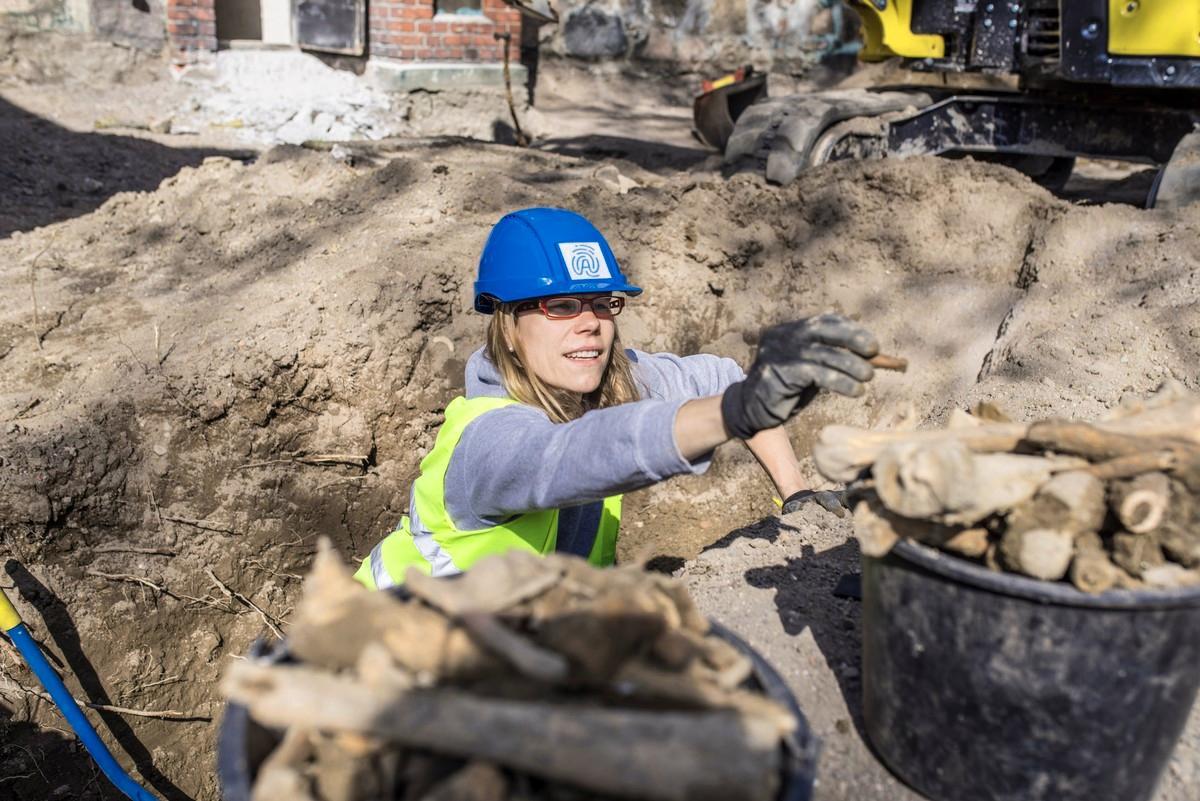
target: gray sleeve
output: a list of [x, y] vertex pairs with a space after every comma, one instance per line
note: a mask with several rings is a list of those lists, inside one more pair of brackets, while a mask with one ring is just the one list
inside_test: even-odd
[[692, 464], [682, 457], [674, 440], [674, 418], [683, 401], [650, 399], [588, 412], [572, 422], [556, 424], [537, 408], [515, 404], [484, 413], [465, 428], [448, 464], [444, 490], [447, 510], [458, 529], [469, 531], [493, 526], [501, 521], [524, 512], [573, 506], [644, 487], [675, 475], [703, 471], [707, 466], [707, 459]]
[[670, 353], [649, 354], [634, 350], [627, 351], [634, 364], [635, 377], [647, 389], [648, 397], [666, 400], [688, 399], [721, 394], [731, 384], [744, 379], [745, 375], [741, 368], [734, 360], [707, 354], [699, 354], [682, 357]]

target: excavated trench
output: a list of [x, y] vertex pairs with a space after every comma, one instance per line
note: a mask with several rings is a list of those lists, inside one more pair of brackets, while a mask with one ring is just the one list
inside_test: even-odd
[[[596, 161], [480, 144], [450, 143], [380, 153], [377, 164], [352, 167], [325, 154], [278, 147], [251, 164], [218, 156], [179, 171], [155, 190], [117, 193], [90, 213], [0, 240], [0, 268], [13, 291], [0, 298], [0, 422], [0, 528], [6, 561], [3, 583], [80, 698], [116, 706], [215, 719], [178, 721], [100, 711], [101, 732], [148, 786], [167, 798], [216, 799], [213, 753], [220, 667], [288, 617], [318, 536], [329, 536], [346, 559], [361, 558], [403, 513], [418, 462], [433, 440], [446, 403], [461, 391], [463, 364], [482, 339], [483, 321], [469, 310], [473, 265], [490, 225], [507, 209], [554, 204], [580, 210], [606, 232], [622, 265], [646, 291], [621, 318], [623, 339], [642, 349], [721, 353], [747, 362], [761, 326], [831, 308], [856, 316], [913, 365], [906, 376], [882, 375], [863, 401], [823, 399], [789, 426], [800, 453], [827, 422], [870, 424], [895, 418], [912, 404], [937, 416], [977, 400], [992, 400], [1017, 417], [1097, 414], [1127, 392], [1146, 393], [1167, 375], [1200, 387], [1200, 212], [1149, 212], [1122, 206], [1073, 207], [1000, 166], [922, 158], [890, 163], [828, 165], [781, 189], [748, 174], [724, 179], [701, 169], [664, 175], [613, 162], [641, 186], [623, 195], [595, 177]], [[757, 595], [742, 596], [744, 552], [730, 545], [748, 523], [771, 518], [770, 490], [745, 451], [729, 445], [708, 476], [674, 481], [630, 497], [620, 554], [673, 569], [699, 555], [726, 584], [705, 589], [748, 636], [776, 636], [756, 625]], [[8, 646], [0, 643], [0, 787], [17, 798], [117, 797], [61, 732], [63, 726]], [[821, 798], [890, 798], [886, 776], [860, 745], [828, 751], [834, 777], [857, 765], [882, 788], [874, 796], [850, 780], [822, 785]], [[796, 629], [772, 658], [802, 665], [821, 657]], [[846, 736], [818, 692], [807, 701], [824, 737]], [[801, 555], [767, 549], [783, 566]]]

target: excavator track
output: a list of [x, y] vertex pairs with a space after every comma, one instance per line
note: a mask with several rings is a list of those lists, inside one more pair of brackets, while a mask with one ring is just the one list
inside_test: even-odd
[[[1171, 160], [1182, 140], [1200, 125], [1200, 111], [1178, 107], [1114, 103], [1088, 106], [1064, 98], [1016, 93], [972, 93], [935, 95], [931, 92], [844, 90], [769, 98], [749, 106], [737, 119], [725, 147], [725, 164], [738, 169], [763, 169], [770, 183], [789, 184], [802, 171], [830, 161], [849, 159], [897, 158], [918, 155], [968, 154], [1008, 164], [1049, 185], [1067, 176], [1077, 155], [1163, 165]], [[1179, 165], [1170, 169], [1162, 190], [1167, 198], [1179, 195], [1170, 174], [1192, 174]], [[1184, 149], [1176, 157], [1177, 163], [1193, 151]]]
[[1147, 207], [1174, 210], [1190, 204], [1200, 202], [1200, 129], [1184, 137], [1177, 146], [1170, 160], [1158, 176], [1150, 193]]
[[[864, 90], [842, 90], [770, 98], [751, 105], [737, 120], [726, 145], [724, 160], [728, 165], [743, 164], [749, 159], [764, 162], [767, 179], [773, 183], [786, 184], [794, 180], [801, 171], [820, 163], [830, 153], [831, 147], [815, 147], [837, 125], [856, 120], [859, 127], [871, 125], [870, 121], [896, 112], [913, 111], [931, 104], [934, 98], [922, 92], [872, 92]], [[847, 136], [854, 132], [847, 127]]]

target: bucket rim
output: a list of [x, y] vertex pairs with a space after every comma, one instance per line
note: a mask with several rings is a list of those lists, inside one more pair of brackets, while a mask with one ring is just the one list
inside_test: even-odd
[[1053, 605], [1114, 610], [1166, 609], [1200, 607], [1200, 586], [1173, 589], [1111, 590], [1094, 595], [1086, 593], [1067, 583], [1046, 581], [1015, 574], [993, 571], [960, 557], [911, 540], [900, 540], [888, 555], [950, 580], [997, 594]]

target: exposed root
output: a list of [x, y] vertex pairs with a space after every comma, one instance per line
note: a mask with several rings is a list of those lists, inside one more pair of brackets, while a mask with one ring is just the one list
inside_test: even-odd
[[226, 596], [232, 600], [236, 600], [251, 609], [259, 616], [278, 639], [285, 639], [281, 627], [281, 622], [268, 613], [246, 596], [232, 589], [214, 574], [211, 569], [206, 568], [205, 573]]
[[117, 573], [108, 573], [89, 568], [85, 574], [111, 581], [131, 583], [146, 587], [165, 595], [184, 601], [214, 608], [231, 614], [234, 610], [222, 604], [212, 597], [199, 598], [170, 590], [164, 585], [155, 582], [147, 578], [131, 574]]
[[[73, 699], [77, 705], [98, 711], [138, 717], [185, 722], [211, 722], [213, 717], [196, 713], [173, 710], [148, 710], [82, 701]], [[49, 694], [18, 684], [10, 679], [5, 684], [0, 684], [0, 694], [18, 694], [39, 699], [57, 708]]]

